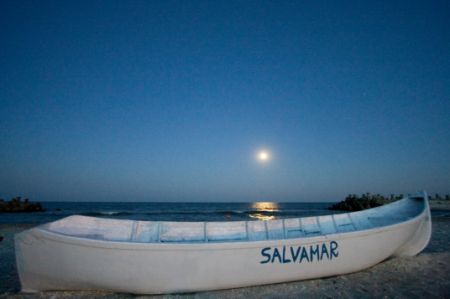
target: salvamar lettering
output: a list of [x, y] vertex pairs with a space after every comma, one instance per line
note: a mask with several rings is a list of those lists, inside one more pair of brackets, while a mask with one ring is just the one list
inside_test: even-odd
[[261, 264], [270, 263], [298, 263], [307, 262], [320, 261], [324, 259], [331, 260], [339, 256], [338, 247], [338, 243], [335, 241], [330, 241], [332, 242], [319, 244], [303, 246], [283, 246], [282, 248], [276, 247], [266, 247], [261, 250], [261, 254], [264, 259], [260, 261]]

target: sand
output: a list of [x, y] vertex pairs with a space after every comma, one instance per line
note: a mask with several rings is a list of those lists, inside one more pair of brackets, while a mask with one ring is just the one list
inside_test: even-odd
[[13, 244], [13, 235], [29, 227], [25, 225], [0, 225], [0, 234], [4, 239], [0, 244], [0, 298], [247, 298], [277, 298], [281, 297], [290, 298], [374, 298], [450, 298], [450, 218], [446, 217], [433, 218], [433, 229], [432, 240], [426, 249], [416, 257], [400, 258], [393, 258], [366, 270], [351, 274], [329, 278], [270, 285], [200, 293], [157, 296], [136, 296], [128, 294], [120, 294], [108, 292], [43, 292], [35, 294], [23, 294], [19, 292], [20, 286], [15, 266], [15, 260]]
[[431, 200], [430, 202], [429, 200], [430, 207], [433, 211], [433, 209], [438, 210], [442, 210], [449, 211], [450, 209], [450, 201], [448, 200]]

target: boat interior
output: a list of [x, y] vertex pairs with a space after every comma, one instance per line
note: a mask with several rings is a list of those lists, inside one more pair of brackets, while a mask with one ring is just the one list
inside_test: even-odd
[[40, 229], [67, 236], [107, 241], [147, 243], [195, 243], [256, 241], [301, 238], [358, 231], [390, 225], [414, 218], [423, 211], [425, 204], [423, 198], [406, 198], [390, 204], [375, 208], [358, 212], [309, 217], [281, 219], [263, 221], [259, 220], [218, 222], [175, 222], [153, 221], [125, 220], [79, 216], [70, 216], [54, 222], [42, 225]]

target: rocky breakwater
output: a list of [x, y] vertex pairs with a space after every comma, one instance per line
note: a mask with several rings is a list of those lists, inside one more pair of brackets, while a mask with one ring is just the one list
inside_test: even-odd
[[5, 199], [0, 199], [0, 213], [6, 213], [39, 212], [43, 212], [44, 210], [41, 204], [37, 202], [31, 202], [27, 199], [22, 200], [21, 197], [15, 197], [8, 201], [4, 200]]

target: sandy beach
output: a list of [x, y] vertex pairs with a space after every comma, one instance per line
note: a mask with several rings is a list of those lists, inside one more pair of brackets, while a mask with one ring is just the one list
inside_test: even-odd
[[449, 211], [450, 209], [450, 202], [446, 200], [431, 200], [430, 202], [429, 200], [430, 207], [432, 210], [436, 210]]
[[35, 294], [20, 294], [20, 283], [16, 272], [13, 238], [14, 234], [30, 227], [29, 225], [0, 225], [0, 236], [5, 237], [0, 243], [0, 298], [131, 298], [228, 298], [274, 298], [278, 297], [293, 298], [339, 298], [419, 298], [450, 298], [450, 218], [446, 216], [433, 217], [433, 229], [432, 240], [426, 249], [416, 257], [390, 259], [369, 269], [356, 273], [329, 278], [244, 288], [188, 294], [181, 294], [158, 296], [136, 296], [129, 294], [120, 294], [100, 291], [96, 292], [43, 292]]

